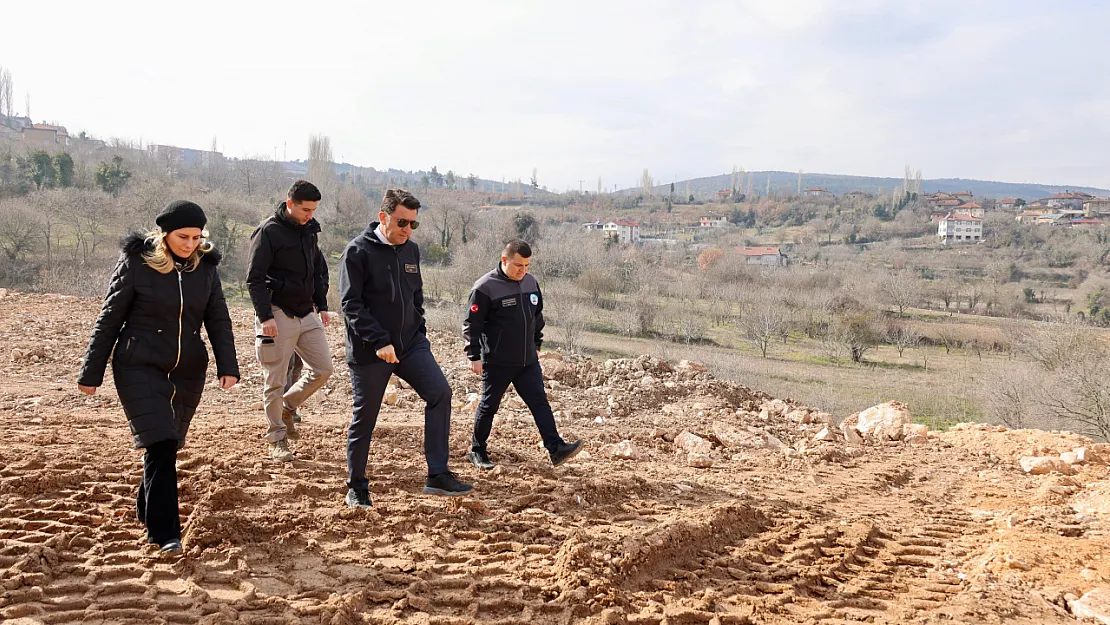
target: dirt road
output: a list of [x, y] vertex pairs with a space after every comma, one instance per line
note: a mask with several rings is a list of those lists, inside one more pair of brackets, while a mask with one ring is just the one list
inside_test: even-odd
[[[210, 383], [179, 464], [186, 555], [164, 558], [147, 545], [133, 510], [141, 466], [110, 383], [91, 399], [78, 394], [73, 380], [99, 301], [6, 292], [0, 299], [0, 619], [7, 623], [626, 623], [1074, 623], [1065, 600], [1110, 583], [1105, 464], [1095, 459], [1075, 466], [1075, 475], [1026, 475], [1017, 464], [1019, 456], [1062, 452], [1090, 443], [1070, 435], [971, 429], [905, 441], [817, 442], [822, 415], [710, 377], [693, 365], [674, 367], [646, 358], [605, 363], [546, 361], [563, 436], [585, 438], [590, 449], [563, 468], [551, 468], [526, 410], [515, 397], [508, 400], [495, 426], [490, 452], [500, 467], [484, 474], [465, 463], [471, 412], [463, 406], [476, 387], [453, 337], [434, 336], [435, 349], [457, 393], [451, 442], [454, 470], [477, 487], [474, 496], [447, 501], [423, 495], [422, 411], [414, 392], [400, 387], [395, 404], [384, 407], [371, 453], [372, 511], [345, 508], [345, 440], [350, 396], [338, 329], [328, 330], [337, 356], [337, 374], [304, 413], [296, 462], [282, 465], [266, 460], [258, 367], [252, 357], [249, 311], [233, 310], [244, 377], [241, 389], [224, 393]], [[675, 436], [685, 430], [703, 436], [705, 461], [675, 450]]]

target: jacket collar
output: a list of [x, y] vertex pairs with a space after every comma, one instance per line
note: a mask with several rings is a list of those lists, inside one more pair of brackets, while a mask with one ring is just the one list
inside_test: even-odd
[[298, 231], [304, 231], [308, 233], [317, 233], [321, 232], [321, 227], [319, 223], [315, 218], [311, 219], [304, 225], [299, 224], [290, 219], [287, 212], [287, 202], [283, 201], [276, 207], [274, 215], [275, 221], [285, 226]]

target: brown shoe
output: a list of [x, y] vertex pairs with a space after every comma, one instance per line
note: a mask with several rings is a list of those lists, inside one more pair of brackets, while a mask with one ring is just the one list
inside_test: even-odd
[[286, 439], [293, 441], [299, 440], [300, 437], [295, 424], [293, 417], [296, 411], [287, 409], [283, 407], [282, 412], [282, 420], [286, 428]]
[[271, 459], [280, 462], [290, 462], [294, 460], [294, 456], [288, 447], [285, 439], [281, 439], [271, 444], [270, 455]]

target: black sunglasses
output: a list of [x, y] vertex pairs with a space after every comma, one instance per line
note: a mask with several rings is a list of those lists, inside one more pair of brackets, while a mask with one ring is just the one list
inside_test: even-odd
[[394, 220], [397, 226], [402, 229], [409, 226], [414, 230], [418, 228], [420, 222], [416, 220], [411, 220], [403, 218], [398, 218]]

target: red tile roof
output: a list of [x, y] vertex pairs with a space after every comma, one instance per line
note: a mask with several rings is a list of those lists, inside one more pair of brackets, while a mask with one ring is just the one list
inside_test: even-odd
[[740, 247], [736, 249], [737, 253], [746, 256], [779, 255], [779, 248], [771, 246], [758, 246], [754, 247]]
[[972, 221], [977, 222], [982, 221], [982, 218], [974, 217], [968, 214], [953, 214], [945, 218], [944, 221]]

